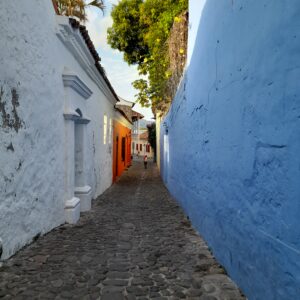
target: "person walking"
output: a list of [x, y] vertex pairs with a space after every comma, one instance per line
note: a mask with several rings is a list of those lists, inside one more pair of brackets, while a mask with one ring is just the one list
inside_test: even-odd
[[147, 161], [148, 159], [146, 154], [144, 157], [144, 168], [147, 169]]

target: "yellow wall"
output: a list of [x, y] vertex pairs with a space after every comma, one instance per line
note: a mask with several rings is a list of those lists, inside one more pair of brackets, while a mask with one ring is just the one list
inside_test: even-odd
[[156, 157], [158, 169], [160, 170], [160, 128], [162, 117], [160, 112], [156, 113], [156, 155], [157, 155]]

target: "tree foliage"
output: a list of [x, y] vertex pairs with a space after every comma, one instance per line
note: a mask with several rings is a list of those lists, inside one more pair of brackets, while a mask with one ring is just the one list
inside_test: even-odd
[[76, 17], [81, 21], [85, 21], [87, 20], [86, 9], [87, 7], [92, 6], [101, 9], [103, 13], [105, 8], [103, 0], [94, 0], [88, 3], [85, 2], [85, 0], [55, 0], [59, 14], [67, 16], [71, 16]]
[[120, 1], [118, 5], [114, 7], [111, 14], [113, 19], [114, 25], [108, 29], [108, 42], [113, 48], [124, 52], [124, 59], [130, 64], [141, 63], [143, 58], [149, 51], [147, 45], [143, 42], [144, 26], [140, 28], [140, 7], [144, 2], [141, 0], [124, 0]]
[[139, 79], [132, 84], [139, 92], [137, 99], [142, 105], [156, 107], [160, 102], [165, 101], [168, 96], [168, 89], [167, 84], [168, 80], [172, 74], [169, 69], [168, 47], [167, 42], [173, 22], [180, 22], [179, 15], [188, 8], [188, 0], [121, 0], [118, 5], [114, 6], [112, 12], [113, 23], [112, 27], [108, 29], [108, 42], [112, 48], [117, 49], [124, 53], [124, 60], [131, 64], [137, 65], [141, 76], [146, 75], [149, 80]]
[[148, 125], [147, 124], [148, 134], [148, 141], [152, 148], [154, 152], [154, 157], [156, 161], [156, 125], [154, 122], [152, 123]]

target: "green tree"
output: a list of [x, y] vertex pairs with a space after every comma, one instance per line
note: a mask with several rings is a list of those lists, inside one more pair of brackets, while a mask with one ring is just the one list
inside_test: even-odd
[[140, 7], [143, 3], [143, 0], [121, 0], [118, 5], [113, 7], [111, 14], [114, 24], [111, 28], [108, 29], [108, 42], [112, 48], [117, 49], [122, 52], [124, 52], [124, 59], [130, 64], [141, 64], [144, 58], [149, 52], [149, 50], [143, 39], [145, 32], [145, 26], [140, 23]]
[[151, 97], [151, 92], [148, 85], [148, 81], [143, 79], [138, 79], [140, 80], [136, 80], [132, 83], [134, 88], [140, 91], [138, 95], [137, 96], [137, 100], [141, 105], [145, 107], [149, 107], [148, 99]]
[[148, 134], [148, 141], [152, 148], [154, 152], [154, 162], [156, 162], [156, 125], [154, 121], [153, 123], [152, 123], [148, 125], [147, 124]]
[[86, 21], [87, 20], [86, 9], [87, 7], [92, 6], [101, 9], [103, 13], [105, 8], [104, 4], [102, 0], [94, 0], [88, 3], [87, 3], [83, 0], [55, 0], [55, 2], [57, 6], [58, 13], [62, 15], [69, 16], [73, 16], [78, 18], [82, 21]]
[[179, 15], [188, 8], [188, 0], [121, 0], [118, 5], [114, 6], [112, 12], [113, 23], [112, 27], [108, 29], [108, 42], [112, 48], [117, 49], [124, 53], [124, 60], [130, 64], [134, 64], [138, 65], [138, 70], [141, 76], [147, 76], [148, 81], [143, 78], [138, 80], [133, 83], [134, 87], [140, 91], [137, 97], [137, 101], [146, 106], [152, 105], [152, 107], [158, 106], [160, 102], [168, 100], [168, 80], [172, 74], [169, 70], [168, 46], [167, 42], [173, 23], [177, 20]]

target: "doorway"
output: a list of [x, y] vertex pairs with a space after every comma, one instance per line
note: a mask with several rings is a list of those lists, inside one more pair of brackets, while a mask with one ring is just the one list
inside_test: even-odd
[[118, 159], [119, 145], [119, 138], [117, 135], [116, 140], [116, 178], [118, 175]]

